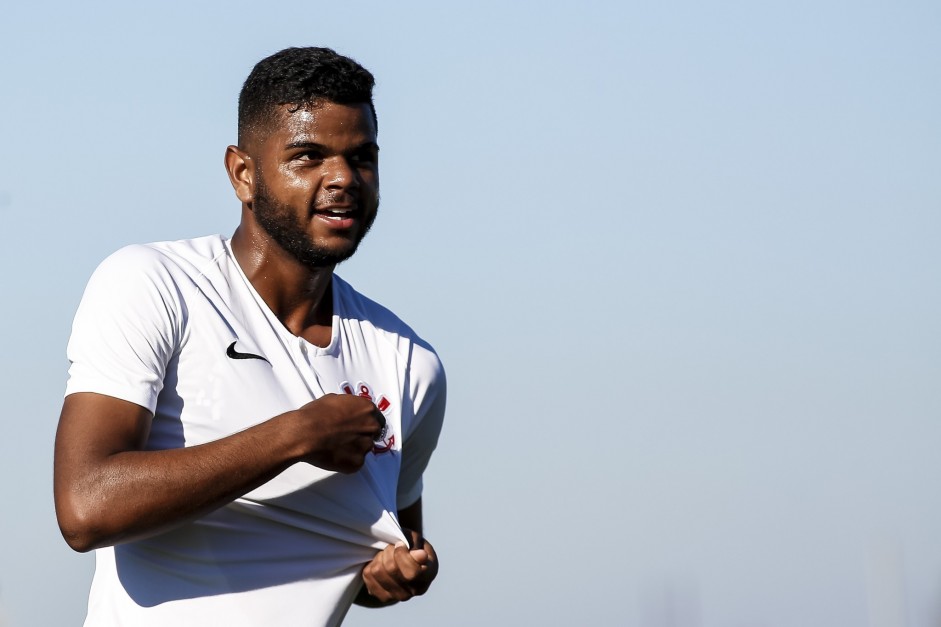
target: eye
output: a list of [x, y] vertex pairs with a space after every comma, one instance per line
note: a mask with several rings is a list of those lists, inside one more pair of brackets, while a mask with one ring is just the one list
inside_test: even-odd
[[353, 153], [350, 157], [350, 163], [359, 166], [373, 166], [377, 163], [378, 157], [378, 151], [374, 148], [364, 148]]
[[311, 162], [321, 162], [323, 159], [323, 155], [320, 151], [314, 150], [310, 150], [299, 153], [293, 158], [298, 161]]

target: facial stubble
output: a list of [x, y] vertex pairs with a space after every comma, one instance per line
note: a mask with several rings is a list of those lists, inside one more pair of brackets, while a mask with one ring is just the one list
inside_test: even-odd
[[370, 229], [376, 217], [375, 211], [371, 216], [363, 216], [368, 221], [347, 248], [340, 250], [334, 250], [316, 243], [312, 238], [301, 218], [288, 206], [273, 199], [263, 179], [259, 175], [256, 179], [256, 185], [252, 205], [255, 218], [264, 231], [284, 250], [306, 267], [316, 269], [334, 266], [351, 257], [356, 251], [359, 245]]

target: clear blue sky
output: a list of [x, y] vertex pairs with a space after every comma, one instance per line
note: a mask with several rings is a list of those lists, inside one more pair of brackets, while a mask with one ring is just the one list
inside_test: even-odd
[[288, 45], [328, 45], [361, 61], [377, 75], [383, 197], [379, 220], [359, 254], [339, 270], [347, 280], [403, 316], [438, 349], [450, 373], [449, 411], [443, 440], [426, 479], [426, 532], [441, 554], [442, 574], [426, 598], [384, 611], [352, 610], [347, 625], [735, 627], [923, 626], [941, 622], [941, 454], [941, 4], [924, 1], [386, 3], [382, 2], [273, 4], [232, 1], [222, 3], [14, 2], [0, 10], [0, 203], [4, 297], [0, 370], [5, 407], [0, 452], [4, 502], [0, 533], [0, 625], [18, 627], [81, 624], [94, 559], [71, 553], [56, 530], [51, 495], [52, 441], [66, 375], [65, 344], [85, 281], [100, 260], [124, 244], [234, 231], [239, 209], [221, 166], [224, 147], [235, 140], [237, 90], [255, 61]]

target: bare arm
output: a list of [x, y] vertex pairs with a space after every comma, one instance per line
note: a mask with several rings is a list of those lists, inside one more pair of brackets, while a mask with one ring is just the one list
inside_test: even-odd
[[397, 514], [398, 520], [401, 527], [408, 530], [414, 531], [421, 535], [423, 531], [422, 502], [420, 497], [413, 505], [400, 509]]
[[305, 461], [326, 469], [349, 473], [359, 469], [385, 419], [368, 399], [347, 395], [329, 395], [231, 436], [199, 446], [159, 451], [143, 451], [152, 417], [148, 410], [130, 402], [93, 393], [76, 393], [65, 398], [56, 438], [54, 476], [54, 489], [57, 517], [62, 534], [73, 549], [83, 551], [149, 536], [213, 510], [256, 488], [296, 462]]

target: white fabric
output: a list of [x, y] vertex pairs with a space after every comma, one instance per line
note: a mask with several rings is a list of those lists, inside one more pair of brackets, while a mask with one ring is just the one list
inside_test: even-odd
[[[313, 627], [339, 625], [359, 588], [359, 569], [387, 544], [405, 539], [394, 512], [415, 502], [421, 494], [422, 476], [440, 432], [445, 402], [445, 377], [436, 354], [402, 321], [334, 276], [334, 318], [331, 344], [321, 349], [289, 333], [262, 301], [235, 261], [227, 240], [216, 237], [126, 247], [105, 260], [91, 278], [75, 318], [67, 353], [71, 363], [66, 393], [97, 392], [137, 403], [155, 414], [147, 448], [162, 449], [196, 445], [230, 435], [331, 392], [368, 393], [384, 412], [389, 428], [383, 446], [367, 456], [365, 468], [349, 476], [300, 463], [215, 513], [150, 539], [99, 550], [86, 623], [90, 627], [224, 624], [228, 627], [268, 625]], [[235, 351], [265, 358], [231, 359], [226, 353], [233, 341]]]

